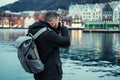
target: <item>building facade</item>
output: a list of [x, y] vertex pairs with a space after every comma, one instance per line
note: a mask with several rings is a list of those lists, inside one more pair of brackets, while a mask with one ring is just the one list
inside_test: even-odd
[[[69, 8], [69, 16], [73, 16], [72, 17], [75, 22], [76, 19], [81, 19], [82, 22], [96, 22], [94, 21], [101, 22], [119, 22], [120, 20], [120, 1], [115, 1], [107, 3], [96, 4], [98, 3], [94, 4], [87, 4], [81, 5], [75, 4], [77, 5], [71, 5]], [[80, 20], [76, 20], [78, 21]]]
[[102, 21], [109, 22], [113, 21], [113, 10], [111, 6], [109, 6], [111, 5], [107, 3], [102, 10]]
[[116, 2], [115, 5], [116, 5], [113, 10], [113, 21], [116, 22], [120, 22], [120, 1], [118, 2]]

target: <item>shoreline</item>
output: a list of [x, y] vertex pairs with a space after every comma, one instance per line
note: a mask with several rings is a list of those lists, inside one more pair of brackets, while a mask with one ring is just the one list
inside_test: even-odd
[[120, 30], [119, 29], [115, 30], [117, 29], [84, 29], [83, 32], [90, 32], [94, 33], [95, 32], [104, 33], [108, 32], [106, 33], [120, 33]]
[[[82, 30], [84, 32], [89, 32], [87, 33], [92, 32], [92, 33], [96, 32], [100, 32], [101, 34], [101, 32], [105, 33], [103, 32], [114, 33], [120, 33], [120, 29], [90, 29], [78, 28], [67, 28], [70, 30]], [[0, 29], [29, 29], [27, 28], [1, 28], [0, 26]]]
[[95, 33], [107, 33], [105, 32], [110, 33], [120, 33], [120, 29], [90, 29], [78, 28], [67, 28], [70, 30], [82, 30], [84, 32], [92, 33], [90, 32]]
[[95, 33], [107, 33], [105, 32], [110, 33], [120, 33], [120, 29], [89, 29], [77, 28], [67, 28], [70, 30], [82, 30], [84, 32], [92, 33], [90, 32]]

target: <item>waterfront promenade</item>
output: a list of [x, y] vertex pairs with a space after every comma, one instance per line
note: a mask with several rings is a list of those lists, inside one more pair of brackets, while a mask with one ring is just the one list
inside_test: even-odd
[[111, 33], [120, 33], [120, 29], [84, 29], [83, 32], [101, 32], [106, 33], [104, 32]]
[[[76, 28], [68, 27], [69, 30], [82, 30], [84, 32], [103, 32], [116, 33], [120, 33], [120, 29], [88, 29], [80, 28]], [[0, 29], [29, 29], [27, 28], [6, 28], [0, 27]]]
[[120, 33], [120, 29], [89, 29], [77, 28], [67, 28], [70, 30], [82, 30], [84, 32], [103, 32], [116, 33], [114, 32], [119, 33]]

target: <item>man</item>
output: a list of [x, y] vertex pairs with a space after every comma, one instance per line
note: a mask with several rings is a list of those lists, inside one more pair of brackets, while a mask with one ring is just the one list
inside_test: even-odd
[[[68, 33], [68, 29], [64, 26], [61, 26], [60, 28], [60, 23], [59, 23], [60, 18], [58, 14], [54, 12], [50, 12], [46, 13], [44, 21], [41, 21], [37, 22], [30, 26], [28, 32], [34, 34], [40, 29], [44, 27], [47, 27], [48, 28], [47, 31], [43, 32], [35, 41], [35, 42], [37, 46], [40, 57], [42, 61], [45, 65], [45, 70], [39, 73], [34, 74], [34, 79], [37, 80], [62, 80], [62, 64], [60, 58], [59, 47], [68, 47], [70, 44], [70, 38]], [[60, 32], [61, 34], [58, 33]]]

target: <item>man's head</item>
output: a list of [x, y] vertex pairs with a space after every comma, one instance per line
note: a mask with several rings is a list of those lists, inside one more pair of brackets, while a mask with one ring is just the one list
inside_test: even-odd
[[47, 13], [46, 13], [45, 17], [45, 21], [47, 21], [52, 27], [57, 28], [58, 26], [59, 21], [60, 19], [59, 14], [58, 14], [55, 12], [49, 12]]

